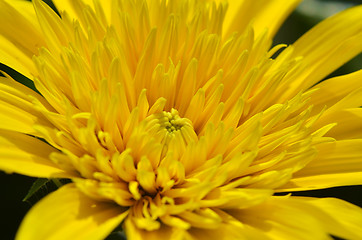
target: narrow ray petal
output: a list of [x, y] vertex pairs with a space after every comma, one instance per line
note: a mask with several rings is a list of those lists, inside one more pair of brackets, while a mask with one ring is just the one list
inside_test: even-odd
[[33, 103], [33, 100], [37, 100], [40, 104], [44, 104], [43, 106], [47, 108], [51, 108], [44, 100], [42, 96], [32, 90], [17, 82], [9, 77], [0, 77], [0, 110], [0, 123], [1, 121], [0, 129], [4, 129], [30, 134], [36, 136], [40, 135], [35, 131], [34, 126], [35, 124], [40, 125], [51, 127], [51, 125], [40, 112], [36, 110], [36, 108]]
[[362, 223], [362, 210], [361, 208], [344, 201], [334, 198], [324, 198], [322, 199], [318, 198], [296, 197], [292, 197], [288, 204], [297, 208], [301, 208], [307, 213], [315, 217], [323, 226], [327, 231], [335, 236], [345, 239], [357, 240], [362, 238], [362, 225], [357, 223]]
[[312, 89], [319, 89], [312, 93], [310, 103], [314, 105], [313, 110], [317, 112], [322, 110], [325, 106], [330, 107], [336, 103], [342, 98], [361, 86], [362, 70], [360, 70], [349, 74], [336, 77], [326, 80], [314, 86]]
[[33, 21], [29, 21], [29, 18], [24, 16], [25, 15], [28, 16], [29, 11], [26, 11], [24, 15], [16, 9], [15, 10], [16, 5], [9, 4], [8, 1], [0, 1], [0, 23], [1, 21], [0, 29], [1, 35], [5, 36], [8, 39], [21, 49], [26, 54], [31, 57], [31, 55], [37, 53], [37, 49], [41, 46], [45, 46], [45, 44], [41, 34], [39, 31], [39, 25]]
[[318, 24], [295, 42], [293, 45], [293, 51], [292, 58], [296, 57], [303, 56], [303, 61], [307, 68], [294, 80], [289, 89], [284, 95], [286, 97], [293, 93], [295, 93], [297, 89], [303, 88], [305, 89], [312, 86], [342, 65], [351, 59], [362, 51], [362, 32], [362, 6], [351, 8], [329, 18]]
[[66, 172], [48, 159], [50, 154], [53, 152], [57, 152], [57, 150], [42, 141], [27, 135], [15, 132], [4, 130], [0, 130], [0, 168], [11, 173], [13, 172], [35, 177], [50, 178], [69, 178], [77, 175], [70, 172]]
[[329, 122], [338, 124], [327, 132], [325, 136], [328, 137], [332, 137], [337, 140], [350, 139], [362, 139], [362, 108], [351, 108], [349, 109], [345, 109], [336, 111], [329, 115]]
[[306, 213], [303, 208], [294, 206], [293, 203], [294, 203], [290, 197], [274, 197], [266, 202], [255, 207], [243, 210], [230, 210], [228, 213], [245, 224], [249, 225], [263, 232], [272, 239], [332, 239], [328, 234], [328, 230], [323, 227], [323, 223], [313, 214]]
[[344, 140], [322, 144], [317, 146], [318, 154], [314, 160], [307, 164], [305, 168], [294, 174], [293, 178], [285, 185], [281, 187], [278, 191], [298, 191], [312, 189], [319, 189], [338, 186], [353, 185], [362, 184], [362, 164], [361, 160], [362, 156], [362, 139], [355, 139], [353, 140]]
[[9, 67], [14, 69], [25, 76], [31, 79], [33, 78], [33, 76], [36, 72], [34, 64], [33, 64], [31, 56], [25, 53], [6, 38], [4, 36], [0, 35], [0, 62], [5, 65]]
[[295, 7], [299, 4], [300, 0], [283, 1], [284, 0], [274, 0], [248, 1], [236, 0], [234, 1], [229, 1], [228, 13], [227, 13], [224, 25], [225, 27], [226, 37], [230, 34], [235, 31], [243, 32], [246, 28], [248, 23], [252, 22], [255, 29], [256, 36], [263, 32], [267, 27], [269, 34], [272, 38], [280, 26], [287, 17]]
[[183, 229], [179, 228], [173, 228], [163, 225], [162, 225], [160, 229], [153, 231], [148, 231], [141, 229], [137, 228], [133, 222], [132, 218], [127, 218], [124, 225], [127, 236], [127, 238], [134, 240], [142, 240], [146, 239], [153, 240], [165, 239], [180, 240], [197, 240], [193, 238]]

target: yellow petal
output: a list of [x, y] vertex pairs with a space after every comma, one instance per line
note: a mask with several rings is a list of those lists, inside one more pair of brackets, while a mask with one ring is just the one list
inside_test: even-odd
[[337, 123], [337, 125], [327, 132], [324, 136], [333, 138], [337, 140], [348, 139], [353, 139], [362, 138], [362, 108], [353, 108], [349, 109], [345, 109], [331, 113], [329, 116], [329, 122], [333, 123]]
[[[315, 123], [313, 126], [313, 130], [316, 130], [331, 123], [341, 123], [341, 125], [336, 127], [335, 133], [339, 133], [348, 135], [349, 134], [353, 134], [351, 135], [354, 139], [361, 134], [361, 125], [359, 121], [359, 112], [358, 108], [362, 105], [362, 86], [350, 93], [332, 106], [327, 109]], [[344, 125], [349, 122], [353, 123], [349, 126], [348, 126], [345, 133], [342, 132], [345, 130], [340, 128]], [[330, 136], [334, 136], [333, 129], [329, 135]], [[356, 133], [347, 132], [352, 129]], [[336, 137], [340, 139], [340, 138], [337, 134]]]
[[237, 219], [230, 215], [226, 212], [218, 209], [214, 209], [217, 214], [222, 218], [222, 223], [219, 228], [213, 229], [204, 229], [194, 228], [190, 229], [190, 235], [196, 239], [201, 240], [203, 239], [208, 240], [213, 240], [213, 239], [217, 240], [222, 239], [226, 240], [231, 239], [243, 239], [247, 240], [252, 239], [259, 239], [268, 240], [272, 238], [270, 238], [260, 230], [249, 225], [244, 224]]
[[[80, 20], [83, 16], [82, 17], [83, 13], [81, 8], [79, 8], [80, 5], [73, 0], [54, 0], [53, 2], [57, 9], [60, 13], [62, 16], [63, 12], [66, 12], [71, 18], [72, 19], [76, 19]], [[90, 0], [83, 0], [82, 2], [87, 5], [91, 7], [92, 9], [96, 8], [96, 13], [100, 13], [98, 12], [97, 11], [100, 5], [101, 6], [104, 12], [104, 14], [108, 21], [108, 23], [110, 23], [112, 8], [114, 8], [114, 5], [115, 1], [110, 0], [105, 1], [101, 1], [97, 0], [96, 1]]]
[[323, 224], [312, 214], [306, 213], [304, 208], [301, 206], [297, 207], [290, 203], [293, 199], [289, 197], [272, 197], [271, 199], [264, 203], [248, 209], [240, 210], [230, 210], [228, 213], [243, 223], [264, 232], [267, 236], [273, 239], [295, 239], [299, 240], [310, 239], [330, 239], [327, 230], [323, 228]]
[[34, 18], [30, 23], [29, 14], [31, 11], [28, 7], [24, 14], [13, 7], [18, 7], [18, 4], [9, 4], [8, 1], [0, 1], [0, 23], [1, 21], [0, 30], [1, 34], [6, 38], [17, 45], [25, 53], [29, 56], [35, 54], [40, 46], [45, 46], [41, 33], [39, 32], [38, 23], [34, 22]]
[[35, 107], [31, 101], [35, 99], [45, 106], [50, 107], [41, 96], [32, 90], [17, 82], [9, 78], [0, 77], [0, 123], [1, 121], [0, 129], [4, 129], [30, 134], [35, 136], [39, 136], [39, 133], [36, 132], [33, 127], [35, 123], [36, 124], [51, 127], [51, 125], [35, 108]]
[[136, 227], [131, 218], [126, 218], [125, 222], [124, 226], [123, 226], [127, 236], [127, 239], [138, 240], [146, 240], [144, 239], [151, 240], [169, 239], [176, 240], [190, 240], [194, 239], [189, 235], [185, 229], [178, 228], [174, 227], [169, 227], [163, 224], [160, 225], [162, 226], [158, 229], [153, 231], [147, 231]]
[[26, 18], [28, 22], [30, 22], [33, 26], [35, 28], [40, 32], [40, 27], [38, 22], [37, 21], [36, 13], [35, 12], [32, 2], [27, 0], [5, 0], [6, 3], [10, 5], [19, 12], [20, 12], [22, 16]]
[[11, 41], [5, 38], [4, 36], [0, 35], [0, 63], [1, 63], [11, 68], [12, 68], [25, 76], [31, 79], [36, 72], [35, 67], [30, 56], [25, 53], [20, 49], [14, 45]]
[[7, 103], [0, 100], [0, 121], [1, 123], [0, 128], [29, 134], [35, 134], [33, 127], [32, 127], [36, 120], [33, 115], [21, 109], [17, 108], [12, 105]]
[[339, 110], [351, 108], [358, 107], [362, 105], [362, 87], [360, 87], [353, 91], [349, 94], [343, 98], [335, 104], [326, 110], [325, 114], [321, 118], [326, 117], [326, 114]]
[[200, 201], [200, 207], [217, 207], [221, 209], [225, 209], [238, 208], [238, 209], [247, 208], [252, 206], [257, 205], [264, 201], [272, 195], [273, 191], [269, 189], [247, 189], [238, 188], [230, 190], [222, 190], [218, 189], [214, 190], [207, 195], [204, 199]]
[[128, 214], [122, 207], [113, 204], [94, 201], [83, 194], [72, 183], [64, 186], [47, 196], [35, 205], [29, 212], [24, 219], [19, 229], [16, 239], [21, 240], [45, 239], [60, 240], [69, 239], [100, 240], [105, 238], [113, 229], [117, 227]]
[[[199, 212], [184, 211], [177, 215], [182, 219], [191, 224], [192, 227], [208, 229], [215, 229], [219, 228], [222, 222], [222, 219], [210, 209], [208, 208], [204, 208], [199, 210]], [[211, 212], [211, 214], [203, 214], [204, 212], [208, 213]]]
[[80, 16], [78, 16], [79, 12], [77, 12], [77, 10], [74, 6], [74, 1], [70, 0], [54, 0], [53, 2], [56, 8], [60, 14], [61, 15], [63, 15], [63, 12], [65, 12], [69, 15], [71, 19], [80, 19]]
[[362, 139], [356, 139], [354, 140], [343, 140], [335, 142], [321, 144], [317, 146], [318, 154], [314, 160], [307, 164], [305, 168], [294, 174], [293, 178], [285, 185], [281, 187], [278, 191], [296, 191], [312, 189], [319, 189], [331, 187], [362, 184]]
[[316, 218], [326, 231], [333, 235], [344, 239], [348, 239], [353, 240], [362, 239], [362, 209], [345, 201], [334, 198], [322, 198], [324, 199], [317, 198], [295, 197], [291, 197], [287, 204], [296, 208], [303, 209], [304, 212]]
[[300, 0], [292, 0], [288, 1], [278, 0], [261, 0], [257, 1], [237, 0], [229, 0], [228, 3], [229, 6], [226, 15], [224, 25], [224, 31], [226, 36], [230, 36], [231, 33], [235, 31], [242, 32], [246, 29], [247, 25], [252, 21], [256, 35], [257, 36], [267, 28], [270, 37], [272, 38], [283, 22], [292, 10], [299, 4]]
[[51, 51], [60, 51], [61, 46], [67, 46], [69, 40], [68, 38], [70, 34], [68, 32], [60, 18], [47, 4], [42, 1], [38, 0], [33, 1], [35, 11], [45, 39], [47, 43], [48, 47]]
[[320, 112], [325, 106], [330, 107], [336, 103], [342, 98], [361, 86], [362, 70], [360, 70], [349, 74], [340, 76], [328, 79], [316, 85], [311, 89], [319, 89], [313, 92], [311, 96], [310, 104], [313, 104], [313, 108], [316, 112]]
[[34, 177], [51, 178], [67, 178], [74, 177], [74, 174], [65, 172], [49, 160], [49, 156], [52, 152], [56, 152], [57, 150], [42, 141], [41, 141], [34, 137], [19, 133], [5, 130], [0, 130], [0, 169], [9, 172], [13, 172]]
[[299, 56], [303, 56], [303, 61], [306, 66], [302, 74], [299, 75], [291, 85], [284, 96], [289, 96], [302, 88], [306, 89], [321, 80], [346, 62], [351, 59], [362, 51], [362, 6], [351, 8], [321, 22], [296, 41], [293, 45], [294, 51], [291, 57], [294, 58]]
[[[35, 12], [31, 2], [29, 1], [21, 0], [14, 1], [0, 1], [0, 22], [2, 23], [0, 27], [0, 62], [12, 68], [31, 79], [36, 72], [35, 67], [32, 61], [32, 56], [36, 53], [38, 48], [43, 44], [40, 33], [40, 28], [36, 18]], [[21, 28], [17, 27], [21, 25]]]
[[193, 238], [199, 240], [226, 240], [235, 239], [242, 240], [257, 239], [261, 239], [266, 240], [271, 239], [261, 231], [256, 230], [252, 231], [252, 228], [251, 228], [247, 226], [243, 227], [238, 226], [234, 226], [231, 224], [222, 224], [219, 228], [215, 229], [206, 229], [208, 230], [202, 229], [194, 228], [190, 230], [190, 233]]

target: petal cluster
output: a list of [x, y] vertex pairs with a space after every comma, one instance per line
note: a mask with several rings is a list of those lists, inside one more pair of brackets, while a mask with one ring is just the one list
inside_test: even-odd
[[[135, 0], [91, 1], [54, 1], [60, 15], [40, 0], [11, 2], [7, 0], [0, 3], [0, 21], [7, 23], [0, 27], [1, 34], [0, 61], [33, 80], [37, 93], [6, 76], [0, 80], [0, 140], [0, 168], [5, 171], [50, 178], [69, 178], [71, 182], [48, 196], [31, 210], [19, 230], [18, 239], [55, 238], [63, 239], [77, 235], [79, 239], [102, 239], [121, 224], [129, 239], [291, 239], [328, 239], [330, 234], [353, 239], [360, 239], [362, 230], [357, 224], [362, 218], [362, 211], [353, 205], [334, 199], [320, 199], [293, 197], [288, 192], [362, 183], [361, 94], [360, 82], [362, 71], [317, 83], [328, 74], [361, 51], [362, 24], [362, 7], [357, 7], [346, 11], [320, 24], [291, 46], [279, 45], [271, 48], [273, 34], [298, 1], [259, 1], [261, 3], [187, 0], [173, 1]], [[51, 223], [49, 228], [33, 227], [40, 217]], [[352, 219], [332, 209], [337, 206], [356, 218]], [[12, 29], [14, 23], [24, 26], [22, 32]], [[275, 8], [284, 11], [276, 17]], [[18, 8], [26, 9], [26, 14], [21, 14]]]

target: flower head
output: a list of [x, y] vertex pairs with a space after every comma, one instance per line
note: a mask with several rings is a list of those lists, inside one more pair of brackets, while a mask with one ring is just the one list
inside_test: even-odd
[[[8, 76], [1, 78], [0, 85], [0, 168], [5, 171], [46, 178], [66, 178], [72, 181], [41, 200], [28, 214], [19, 229], [18, 239], [103, 239], [120, 224], [129, 239], [326, 239], [331, 234], [350, 239], [361, 239], [362, 210], [341, 200], [293, 197], [290, 192], [362, 183], [362, 176], [361, 85], [362, 70], [317, 83], [362, 50], [362, 7], [352, 8], [321, 23], [290, 46], [280, 45], [271, 48], [272, 38], [283, 20], [299, 1], [204, 1], [190, 0], [168, 1], [164, 0], [54, 1], [60, 16], [40, 0], [31, 2], [3, 0], [0, 4], [1, 34], [0, 61], [33, 80], [38, 93], [16, 82]], [[278, 197], [274, 193], [286, 193]], [[284, 48], [280, 55], [274, 54]]]

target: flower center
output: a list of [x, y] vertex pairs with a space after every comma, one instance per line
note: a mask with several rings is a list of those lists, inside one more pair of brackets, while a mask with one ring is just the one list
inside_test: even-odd
[[[144, 119], [134, 130], [128, 141], [127, 147], [128, 149], [120, 154], [115, 154], [123, 157], [119, 161], [120, 167], [114, 166], [115, 171], [122, 169], [126, 170], [125, 161], [121, 160], [126, 157], [131, 161], [129, 167], [133, 172], [129, 178], [124, 178], [124, 171], [117, 173], [120, 178], [129, 184], [129, 188], [134, 200], [139, 200], [142, 198], [149, 197], [153, 198], [169, 190], [174, 186], [183, 183], [185, 176], [185, 170], [181, 158], [186, 150], [188, 145], [193, 142], [197, 142], [198, 138], [189, 119], [180, 117], [177, 110], [173, 109], [169, 112], [164, 111], [152, 114]], [[116, 159], [115, 165], [119, 164]]]
[[193, 128], [192, 123], [189, 119], [180, 117], [176, 109], [171, 109], [170, 113], [165, 111], [153, 114], [146, 118], [146, 125], [144, 130], [159, 143], [161, 143], [163, 147], [161, 155], [161, 160], [165, 157], [168, 151], [172, 151], [176, 158], [180, 156], [184, 150], [187, 145], [192, 141], [197, 141], [198, 138]]
[[169, 132], [166, 134], [171, 134], [182, 129], [183, 128], [191, 128], [192, 130], [192, 125], [190, 120], [186, 118], [182, 118], [178, 115], [178, 111], [174, 109], [170, 109], [172, 110], [169, 112], [164, 111], [159, 113], [153, 114], [150, 118], [158, 119], [158, 123], [160, 127], [160, 131], [164, 131], [162, 130], [165, 129]]
[[187, 124], [187, 119], [183, 118], [180, 117], [175, 109], [171, 109], [173, 110], [170, 112], [162, 112], [163, 117], [160, 120], [160, 125], [166, 129], [170, 133], [174, 133], [172, 132], [176, 131], [180, 130], [183, 126]]

